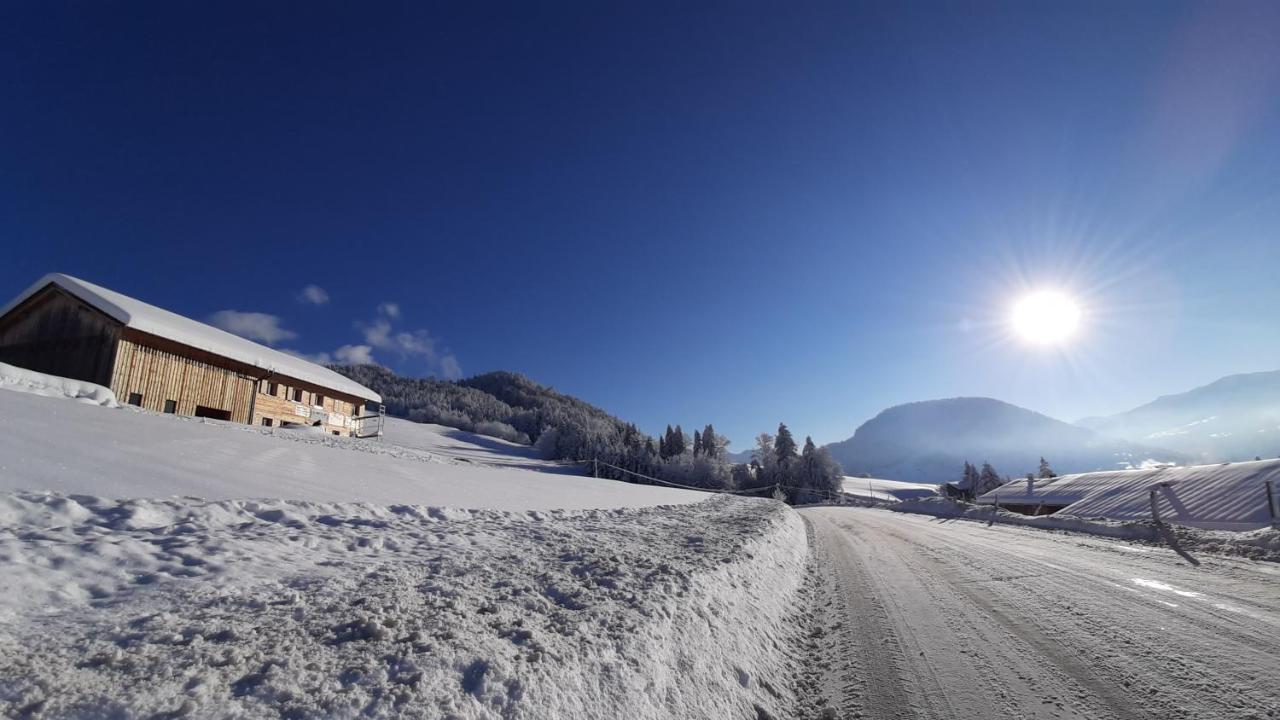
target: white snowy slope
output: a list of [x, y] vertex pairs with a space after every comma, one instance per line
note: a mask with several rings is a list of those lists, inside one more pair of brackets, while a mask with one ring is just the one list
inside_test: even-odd
[[797, 513], [774, 501], [720, 497], [694, 504], [642, 509], [531, 512], [463, 511], [424, 507], [286, 502], [123, 501], [41, 494], [0, 495], [0, 661], [0, 717], [128, 717], [719, 718], [794, 717], [801, 669], [802, 589], [808, 552], [805, 529]]
[[872, 478], [845, 476], [842, 483], [842, 490], [845, 494], [872, 499], [893, 502], [938, 496], [938, 485]]
[[0, 383], [0, 490], [45, 490], [114, 498], [153, 498], [189, 496], [211, 499], [277, 498], [329, 502], [409, 503], [508, 510], [640, 506], [697, 501], [707, 496], [703, 493], [582, 477], [581, 469], [531, 459], [527, 448], [464, 433], [448, 434], [431, 427], [391, 421], [383, 441], [341, 438], [305, 431], [268, 430], [245, 425], [151, 413], [130, 407], [106, 408], [4, 389], [18, 386]]
[[[387, 417], [385, 421], [383, 442], [403, 448], [427, 451], [435, 457], [479, 465], [521, 468], [546, 472], [560, 473], [569, 472], [565, 463], [542, 460], [533, 447], [436, 424], [418, 423], [398, 418]], [[580, 474], [581, 469], [572, 471]]]

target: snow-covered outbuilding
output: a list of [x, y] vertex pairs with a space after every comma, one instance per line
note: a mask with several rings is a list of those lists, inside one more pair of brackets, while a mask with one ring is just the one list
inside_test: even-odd
[[365, 404], [381, 402], [379, 394], [327, 368], [68, 275], [53, 273], [40, 279], [0, 310], [0, 361], [35, 371], [108, 386], [121, 401], [156, 411], [268, 426], [311, 425], [338, 435], [355, 434]]
[[1260, 528], [1274, 522], [1280, 505], [1280, 459], [1211, 465], [1155, 468], [1083, 473], [1045, 479], [1017, 479], [978, 497], [975, 502], [1033, 515], [1057, 513], [1079, 517], [1124, 520], [1155, 520], [1209, 529], [1240, 530]]

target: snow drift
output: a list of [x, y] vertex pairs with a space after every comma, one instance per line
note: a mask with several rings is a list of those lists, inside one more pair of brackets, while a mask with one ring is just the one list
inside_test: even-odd
[[49, 397], [56, 397], [72, 399], [87, 403], [110, 407], [117, 407], [118, 403], [114, 393], [108, 388], [92, 383], [36, 372], [4, 363], [0, 363], [0, 388], [19, 391]]
[[22, 493], [5, 495], [0, 503], [0, 570], [9, 585], [0, 603], [0, 716], [127, 716], [564, 718], [783, 717], [793, 714], [799, 665], [796, 613], [808, 553], [804, 526], [797, 514], [777, 502], [719, 497], [696, 504], [644, 509], [513, 513], [395, 505], [176, 500], [119, 502], [84, 496]]

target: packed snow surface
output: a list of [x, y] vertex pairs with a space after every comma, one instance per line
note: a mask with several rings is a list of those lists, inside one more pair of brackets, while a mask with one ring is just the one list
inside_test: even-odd
[[52, 273], [43, 277], [14, 299], [0, 309], [1, 316], [47, 286], [52, 284], [66, 291], [127, 327], [267, 370], [379, 403], [381, 399], [377, 393], [333, 371], [290, 354], [279, 351], [80, 279], [60, 273]]
[[717, 497], [701, 503], [643, 509], [527, 512], [466, 511], [420, 506], [271, 501], [127, 500], [45, 493], [0, 494], [0, 574], [6, 581], [0, 615], [0, 717], [91, 717], [753, 718], [794, 716], [800, 664], [797, 613], [808, 553], [805, 529], [797, 513], [774, 501]]
[[1280, 718], [1280, 569], [1271, 564], [997, 524], [960, 522], [884, 510], [852, 507], [817, 507], [800, 510], [813, 529], [819, 587], [814, 638], [813, 678], [814, 718], [990, 718], [1204, 720]]
[[979, 504], [1002, 504], [1043, 505], [1063, 507], [1058, 514], [1089, 518], [1103, 518], [1119, 520], [1147, 520], [1152, 518], [1151, 491], [1156, 492], [1156, 510], [1161, 521], [1211, 529], [1256, 529], [1270, 524], [1266, 486], [1270, 480], [1275, 492], [1280, 493], [1280, 459], [1253, 462], [1086, 473], [1029, 481], [1020, 478], [978, 497]]
[[508, 510], [642, 506], [697, 501], [707, 496], [703, 493], [583, 477], [583, 468], [537, 460], [529, 448], [455, 430], [388, 419], [385, 438], [378, 440], [342, 438], [306, 430], [275, 430], [211, 420], [150, 413], [130, 406], [104, 408], [2, 389], [22, 389], [16, 385], [0, 384], [0, 490], [45, 490], [114, 498], [155, 498], [189, 496], [211, 499], [278, 498], [324, 502], [405, 503]]

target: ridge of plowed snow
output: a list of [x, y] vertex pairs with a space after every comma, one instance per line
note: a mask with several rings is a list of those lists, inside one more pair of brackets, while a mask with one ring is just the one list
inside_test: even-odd
[[796, 613], [808, 552], [804, 527], [797, 514], [776, 501], [718, 497], [701, 503], [645, 509], [535, 512], [461, 511], [427, 507], [283, 502], [123, 501], [28, 493], [3, 496], [0, 530], [0, 572], [9, 582], [0, 619], [0, 716], [125, 716], [565, 718], [793, 717], [799, 664]]

